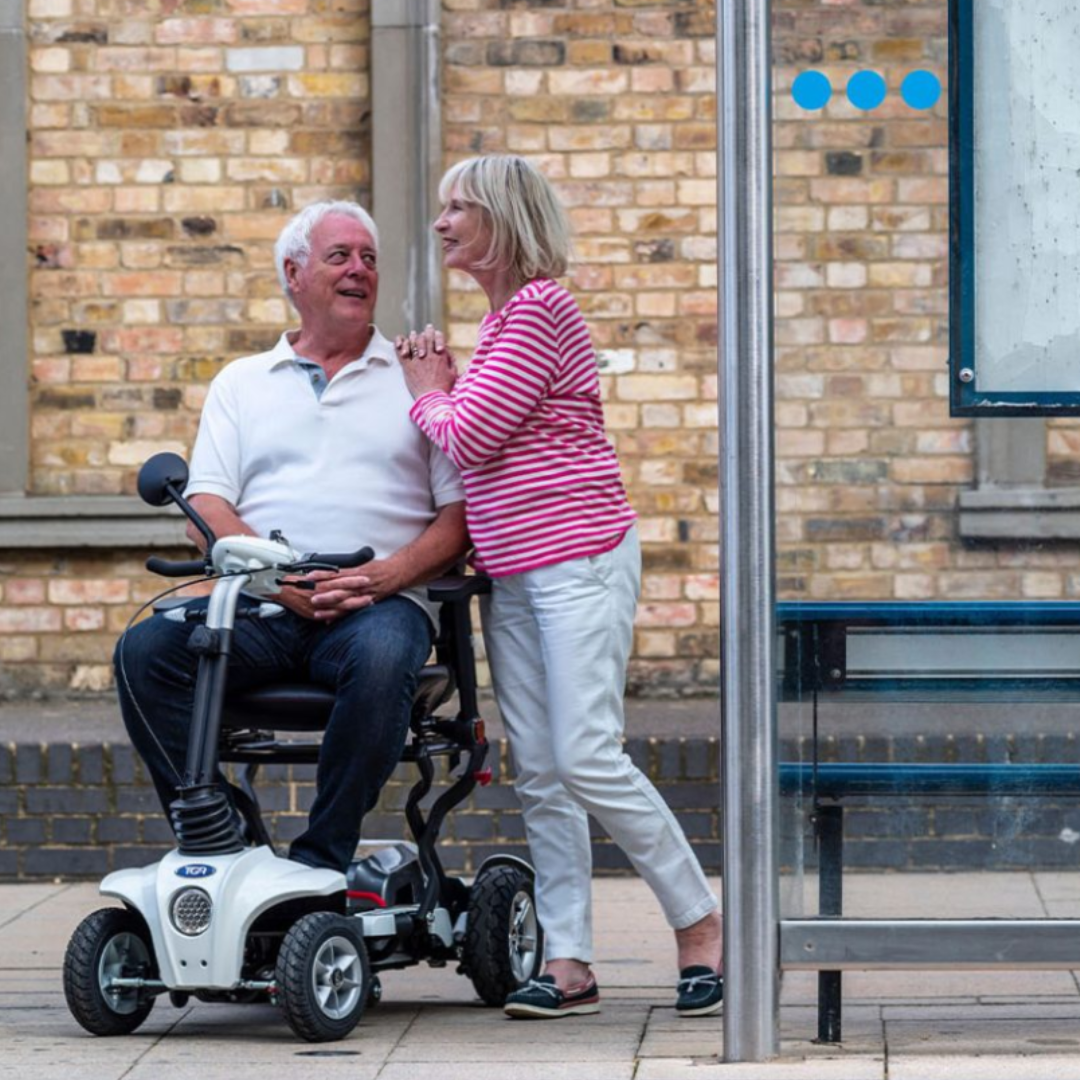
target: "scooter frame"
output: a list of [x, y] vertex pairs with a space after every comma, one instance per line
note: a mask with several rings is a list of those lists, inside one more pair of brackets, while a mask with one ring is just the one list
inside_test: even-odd
[[[445, 815], [491, 774], [483, 766], [488, 747], [477, 709], [468, 600], [485, 586], [482, 578], [449, 579], [431, 588], [431, 596], [450, 605], [443, 618], [449, 646], [468, 655], [441, 655], [458, 669], [459, 711], [450, 719], [425, 714], [413, 719], [413, 737], [401, 760], [416, 762], [420, 775], [404, 811], [417, 845], [387, 842], [345, 874], [292, 862], [275, 854], [260, 813], [252, 780], [261, 762], [298, 763], [317, 760], [318, 742], [280, 742], [274, 728], [296, 729], [281, 711], [299, 710], [301, 730], [314, 730], [332, 705], [332, 694], [312, 687], [269, 687], [230, 703], [226, 694], [228, 655], [242, 595], [264, 597], [278, 593], [283, 576], [360, 564], [373, 556], [369, 548], [343, 555], [300, 555], [277, 533], [270, 539], [240, 536], [217, 540], [182, 496], [188, 469], [177, 455], [156, 455], [140, 471], [139, 493], [155, 506], [175, 502], [207, 539], [207, 558], [177, 563], [151, 557], [147, 568], [167, 576], [209, 575], [216, 578], [204, 618], [192, 631], [192, 645], [200, 655], [184, 779], [169, 812], [179, 846], [154, 865], [112, 872], [99, 889], [126, 906], [92, 913], [74, 933], [64, 964], [65, 994], [77, 1021], [96, 1035], [122, 1034], [137, 1029], [162, 993], [181, 1006], [190, 999], [279, 1003], [296, 1035], [313, 1042], [344, 1037], [382, 993], [375, 971], [426, 962], [438, 966], [456, 959], [487, 1004], [496, 1004], [537, 973], [542, 956], [542, 932], [535, 916], [532, 867], [513, 856], [495, 856], [483, 862], [471, 887], [445, 873], [434, 846]], [[466, 766], [423, 816], [419, 803], [432, 787], [437, 756], [458, 769], [463, 752]], [[221, 761], [245, 765], [235, 800], [253, 845], [219, 782]], [[242, 617], [273, 618], [282, 611], [277, 605], [263, 602]], [[182, 605], [165, 617], [190, 618]]]

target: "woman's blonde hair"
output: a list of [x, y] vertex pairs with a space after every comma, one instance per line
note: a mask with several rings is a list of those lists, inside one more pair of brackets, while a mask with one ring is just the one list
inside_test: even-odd
[[570, 256], [570, 223], [550, 183], [534, 165], [517, 155], [488, 155], [460, 161], [446, 172], [439, 185], [439, 198], [445, 205], [453, 196], [481, 207], [492, 225], [492, 239], [488, 250], [478, 267], [485, 269], [507, 269], [524, 282], [540, 278], [557, 278], [566, 272]]

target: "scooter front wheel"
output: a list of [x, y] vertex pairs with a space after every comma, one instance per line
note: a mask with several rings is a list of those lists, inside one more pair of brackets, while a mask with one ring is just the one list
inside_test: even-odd
[[276, 964], [277, 992], [287, 1021], [295, 1034], [309, 1042], [330, 1041], [345, 1038], [360, 1020], [371, 991], [370, 967], [364, 940], [357, 921], [329, 912], [319, 912], [303, 916], [291, 927], [282, 944]]
[[71, 1013], [82, 1027], [94, 1035], [109, 1036], [128, 1034], [136, 1030], [151, 1012], [155, 998], [135, 987], [113, 988], [112, 983], [115, 978], [154, 978], [156, 974], [152, 945], [145, 923], [135, 912], [120, 908], [104, 908], [92, 913], [82, 921], [71, 938], [65, 956], [63, 974], [64, 993]]

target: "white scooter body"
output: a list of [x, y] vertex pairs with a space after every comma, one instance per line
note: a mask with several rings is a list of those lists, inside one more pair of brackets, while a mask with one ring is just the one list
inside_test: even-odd
[[[100, 893], [123, 901], [143, 915], [151, 935], [160, 978], [169, 990], [232, 989], [240, 982], [245, 943], [251, 926], [259, 915], [282, 902], [305, 897], [329, 896], [346, 890], [345, 875], [335, 870], [311, 867], [277, 856], [269, 848], [262, 846], [223, 856], [187, 857], [174, 850], [159, 862], [146, 867], [112, 872], [101, 882]], [[210, 903], [209, 926], [200, 933], [183, 933], [177, 928], [172, 909], [180, 896], [193, 890], [197, 893], [188, 899], [198, 908], [206, 904], [198, 895], [199, 891]]]

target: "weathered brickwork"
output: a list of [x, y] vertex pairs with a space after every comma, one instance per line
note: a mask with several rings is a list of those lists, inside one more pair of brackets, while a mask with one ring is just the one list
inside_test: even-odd
[[[929, 69], [947, 86], [947, 12], [945, 3], [800, 4], [778, 0], [775, 9], [776, 100], [777, 496], [781, 593], [818, 599], [1049, 599], [1074, 597], [1080, 588], [1076, 544], [966, 546], [958, 540], [957, 495], [972, 485], [977, 463], [973, 424], [948, 416], [948, 144], [946, 95], [928, 112], [912, 110], [898, 92], [906, 73]], [[1076, 422], [1049, 424], [1046, 484], [1076, 485]], [[812, 66], [829, 76], [834, 96], [822, 112], [806, 112], [795, 105], [789, 91], [796, 74]], [[854, 73], [868, 68], [883, 74], [889, 93], [880, 108], [862, 113], [845, 100], [844, 87]]]
[[[43, 878], [96, 878], [111, 870], [149, 863], [173, 847], [172, 835], [138, 757], [127, 744], [25, 744], [0, 745], [0, 880]], [[720, 869], [719, 813], [717, 807], [719, 757], [716, 739], [670, 740], [631, 740], [626, 748], [637, 765], [648, 773], [668, 801], [704, 865], [713, 873]], [[447, 820], [441, 833], [439, 855], [450, 870], [473, 873], [488, 855], [512, 853], [528, 858], [519, 803], [508, 781], [508, 746], [499, 742], [490, 755], [496, 782], [477, 789]], [[272, 766], [263, 770], [257, 786], [265, 820], [274, 842], [284, 847], [304, 829], [315, 791], [313, 766]], [[401, 765], [383, 791], [377, 808], [364, 818], [364, 839], [409, 840], [402, 810], [417, 776], [415, 767]], [[594, 838], [594, 865], [599, 872], [629, 869], [628, 861], [606, 835], [598, 832]]]
[[[992, 574], [971, 575], [996, 565], [995, 556], [965, 552], [956, 544], [956, 493], [973, 480], [972, 427], [947, 415], [947, 115], [945, 97], [929, 112], [912, 111], [900, 98], [899, 85], [910, 70], [929, 69], [946, 84], [946, 5], [939, 3], [813, 5], [811, 9], [781, 2], [777, 7], [776, 187], [777, 379], [777, 496], [783, 592], [817, 598], [923, 598], [958, 595], [1017, 595], [1019, 590]], [[805, 112], [789, 96], [793, 77], [810, 65], [826, 73], [834, 87], [833, 98], [822, 112]], [[854, 72], [870, 68], [883, 74], [890, 91], [880, 108], [861, 113], [846, 100], [843, 89]]]
[[30, 0], [30, 235], [32, 250], [32, 492], [39, 495], [114, 494], [132, 491], [134, 468], [153, 450], [185, 450], [192, 439], [205, 383], [227, 359], [271, 342], [289, 315], [272, 274], [272, 241], [290, 210], [325, 195], [368, 194], [367, 2], [321, 4], [298, 0], [196, 4], [166, 2], [129, 6], [121, 16], [110, 3]]
[[[105, 0], [26, 0], [29, 38], [32, 492], [41, 495], [131, 492], [136, 465], [154, 450], [188, 448], [207, 381], [226, 360], [270, 341], [289, 316], [271, 272], [270, 242], [292, 210], [325, 194], [370, 198], [369, 0], [157, 0], [119, 8]], [[976, 471], [972, 425], [949, 418], [947, 398], [947, 104], [913, 112], [898, 96], [904, 74], [921, 67], [947, 79], [945, 0], [774, 0], [777, 340], [777, 527], [782, 595], [820, 598], [1069, 597], [1080, 593], [1080, 563], [1073, 547], [964, 546], [957, 538], [957, 499]], [[518, 151], [540, 162], [569, 206], [579, 238], [572, 280], [600, 350], [607, 417], [641, 521], [646, 573], [630, 682], [639, 693], [713, 692], [718, 678], [715, 21], [713, 0], [443, 0], [443, 132], [446, 161], [482, 151]], [[0, 591], [0, 689], [105, 687], [110, 641], [149, 588], [137, 552], [93, 559], [4, 553]], [[466, 356], [485, 302], [468, 280], [454, 276], [447, 283], [447, 324], [454, 344]], [[1048, 483], [1076, 484], [1080, 438], [1074, 424], [1054, 422], [1048, 434]], [[835, 91], [823, 113], [806, 113], [790, 99], [791, 82], [807, 66], [827, 73]], [[890, 90], [882, 107], [861, 113], [843, 99], [846, 80], [864, 68], [881, 72]]]
[[[97, 878], [111, 870], [148, 864], [173, 846], [171, 833], [140, 763], [128, 744], [0, 744], [0, 880]], [[845, 866], [875, 870], [1052, 869], [1075, 866], [1075, 839], [1080, 833], [1080, 803], [1074, 799], [1039, 798], [936, 799], [901, 795], [845, 802]], [[662, 793], [708, 873], [721, 870], [722, 841], [718, 811], [719, 751], [717, 739], [630, 739], [626, 750]], [[1080, 746], [1074, 737], [1023, 735], [945, 737], [823, 737], [818, 748], [820, 761], [888, 762], [1055, 763], [1080, 761]], [[519, 803], [510, 783], [507, 746], [500, 742], [491, 753], [496, 782], [477, 790], [444, 822], [439, 854], [449, 870], [471, 875], [488, 855], [513, 853], [528, 858]], [[303, 830], [315, 790], [311, 766], [265, 768], [257, 785], [267, 826], [276, 844], [283, 847]], [[416, 776], [414, 767], [400, 765], [363, 827], [365, 839], [409, 840], [402, 809]], [[798, 807], [784, 800], [782, 858], [785, 868], [812, 869], [816, 857], [808, 802]], [[600, 874], [630, 869], [622, 851], [598, 828], [593, 833], [593, 866]], [[810, 759], [810, 741], [781, 740], [784, 760]]]
[[[205, 4], [165, 0], [120, 8], [103, 0], [28, 0], [30, 211], [32, 494], [111, 495], [133, 492], [136, 467], [160, 449], [187, 452], [207, 383], [225, 361], [271, 343], [291, 316], [272, 272], [272, 242], [289, 214], [318, 197], [355, 197], [370, 203], [369, 10], [368, 0], [235, 0]], [[112, 643], [136, 606], [156, 590], [142, 566], [142, 551], [116, 557], [23, 556], [7, 551], [0, 588], [0, 690], [107, 687]]]
[[[575, 224], [577, 261], [571, 280], [599, 348], [607, 419], [641, 523], [645, 571], [631, 683], [636, 690], [714, 690], [718, 676], [716, 313], [716, 239], [715, 8], [710, 2], [521, 4], [490, 0], [456, 0], [446, 5], [445, 146], [451, 157], [492, 150], [529, 154], [555, 182]], [[486, 300], [465, 278], [452, 277], [447, 302], [452, 340], [467, 351]]]

